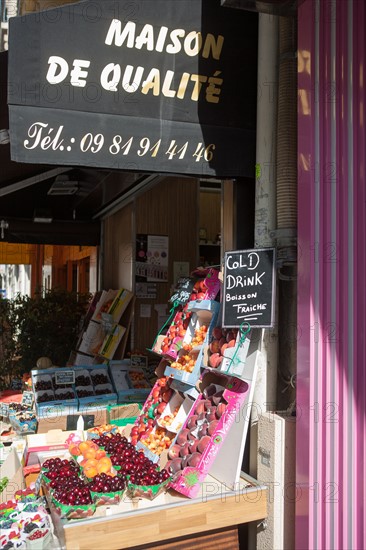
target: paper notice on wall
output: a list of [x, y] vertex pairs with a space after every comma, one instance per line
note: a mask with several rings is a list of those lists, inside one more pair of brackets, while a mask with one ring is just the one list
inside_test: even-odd
[[169, 318], [169, 314], [167, 311], [167, 305], [165, 304], [155, 304], [154, 308], [157, 312], [158, 314], [158, 330], [160, 330]]
[[151, 304], [140, 304], [140, 317], [143, 318], [150, 318], [151, 316]]

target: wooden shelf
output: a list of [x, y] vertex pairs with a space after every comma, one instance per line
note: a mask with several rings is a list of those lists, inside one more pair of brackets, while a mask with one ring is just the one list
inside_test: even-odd
[[265, 518], [267, 514], [267, 489], [244, 473], [235, 491], [229, 489], [212, 477], [208, 477], [202, 487], [201, 495], [194, 499], [190, 499], [171, 491], [161, 495], [152, 501], [141, 499], [126, 500], [118, 506], [104, 507], [98, 508], [96, 514], [91, 519], [66, 522], [53, 516], [61, 543], [66, 550], [98, 550], [105, 548], [116, 550], [161, 543], [182, 537], [192, 537], [218, 530], [224, 532], [241, 524]]

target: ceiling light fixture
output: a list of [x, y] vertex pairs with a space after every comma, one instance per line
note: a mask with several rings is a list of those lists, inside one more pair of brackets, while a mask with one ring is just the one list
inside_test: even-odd
[[34, 211], [33, 222], [36, 223], [50, 223], [54, 220], [49, 210], [36, 210]]
[[47, 195], [60, 196], [66, 196], [73, 195], [77, 193], [79, 189], [79, 181], [70, 180], [67, 175], [60, 175], [56, 177], [54, 182], [48, 191]]

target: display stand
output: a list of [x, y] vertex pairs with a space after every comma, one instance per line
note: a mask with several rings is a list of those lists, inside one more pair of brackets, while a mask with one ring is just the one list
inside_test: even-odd
[[[196, 548], [196, 536], [207, 535], [211, 540], [211, 544], [206, 543], [201, 547], [207, 550], [218, 548], [218, 538], [212, 537], [211, 532], [227, 533], [228, 531], [237, 531], [238, 525], [265, 518], [267, 513], [267, 488], [243, 473], [234, 491], [223, 486], [210, 476], [202, 487], [201, 492], [195, 499], [188, 499], [178, 493], [172, 492], [160, 495], [153, 501], [133, 499], [124, 501], [119, 506], [109, 508], [104, 516], [96, 517], [90, 519], [64, 522], [53, 514], [53, 519], [63, 550], [99, 550], [104, 547], [110, 550], [120, 550], [128, 548], [164, 548], [161, 543], [174, 541], [184, 541], [185, 548]], [[228, 549], [239, 547], [232, 544], [224, 547]], [[217, 487], [216, 491], [212, 491], [213, 486]]]
[[[257, 359], [259, 351], [259, 338], [253, 338], [250, 344], [244, 370], [245, 375], [242, 379], [249, 384], [249, 391], [246, 399], [237, 414], [235, 421], [231, 427], [225, 438], [225, 443], [221, 448], [210, 470], [210, 475], [223, 484], [231, 488], [235, 488], [240, 480], [241, 469], [249, 423], [252, 402], [256, 380], [257, 372]], [[233, 453], [233, 449], [238, 450]]]

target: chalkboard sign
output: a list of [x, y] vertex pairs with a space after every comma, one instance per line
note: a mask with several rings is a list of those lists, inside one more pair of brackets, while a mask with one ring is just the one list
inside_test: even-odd
[[169, 301], [172, 303], [177, 302], [182, 305], [186, 304], [189, 300], [194, 287], [195, 281], [196, 279], [188, 277], [180, 277], [177, 282], [174, 292]]
[[55, 381], [56, 385], [60, 385], [73, 384], [75, 383], [75, 371], [71, 370], [57, 372], [55, 372]]
[[250, 327], [272, 327], [274, 322], [275, 276], [275, 249], [271, 248], [234, 251], [225, 253], [224, 281], [223, 312], [223, 327], [238, 327], [243, 323], [249, 323]]
[[86, 430], [94, 427], [95, 425], [95, 415], [83, 415], [77, 414], [79, 415], [69, 415], [67, 416], [66, 425], [66, 430], [69, 431], [73, 431], [77, 430], [77, 423], [81, 415], [84, 421], [84, 429]]

